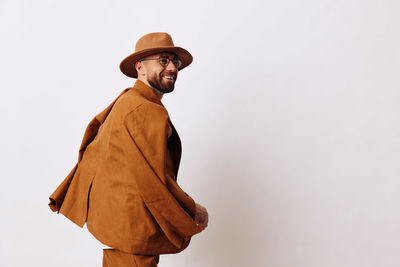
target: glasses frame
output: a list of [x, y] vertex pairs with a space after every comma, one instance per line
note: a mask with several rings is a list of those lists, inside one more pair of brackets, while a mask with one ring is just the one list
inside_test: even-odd
[[[139, 60], [139, 62], [143, 61], [152, 60], [158, 60], [159, 64], [163, 67], [166, 68], [172, 60], [173, 65], [178, 69], [182, 66], [182, 62], [177, 58], [176, 57], [170, 58], [167, 56], [161, 56], [158, 58], [153, 58], [143, 59]], [[167, 61], [167, 63], [165, 65], [162, 63], [161, 62], [162, 59], [166, 59]], [[176, 60], [176, 64], [175, 65], [174, 60]]]

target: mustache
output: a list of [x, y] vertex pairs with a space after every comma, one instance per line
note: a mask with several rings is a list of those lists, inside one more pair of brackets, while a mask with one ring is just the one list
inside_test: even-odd
[[168, 71], [170, 72], [163, 72], [159, 75], [162, 76], [173, 76], [171, 77], [176, 78], [177, 74], [176, 72], [172, 72]]

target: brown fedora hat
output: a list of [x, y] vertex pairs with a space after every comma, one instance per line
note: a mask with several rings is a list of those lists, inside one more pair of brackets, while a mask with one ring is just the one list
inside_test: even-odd
[[122, 61], [120, 64], [120, 70], [126, 75], [133, 78], [137, 78], [137, 72], [135, 67], [135, 63], [140, 59], [148, 56], [154, 54], [164, 52], [171, 52], [177, 55], [182, 64], [179, 69], [180, 70], [186, 67], [192, 62], [193, 58], [191, 54], [186, 50], [180, 47], [175, 46], [171, 37], [168, 33], [160, 32], [156, 32], [147, 34], [140, 38], [136, 43], [135, 52], [124, 59]]

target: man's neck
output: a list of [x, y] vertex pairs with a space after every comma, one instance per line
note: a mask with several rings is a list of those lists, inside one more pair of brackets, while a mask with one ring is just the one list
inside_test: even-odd
[[153, 91], [160, 100], [162, 99], [163, 95], [163, 93], [162, 93], [158, 90], [152, 87], [151, 87]]
[[150, 87], [151, 87], [151, 88], [158, 98], [161, 100], [163, 96], [163, 93], [158, 90], [150, 85], [147, 80], [143, 79], [140, 78], [142, 77], [138, 77], [138, 79]]

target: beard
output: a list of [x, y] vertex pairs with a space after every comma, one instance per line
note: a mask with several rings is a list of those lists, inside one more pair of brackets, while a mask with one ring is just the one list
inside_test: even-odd
[[[169, 93], [173, 91], [174, 90], [174, 86], [176, 79], [177, 75], [172, 73], [163, 73], [163, 72], [158, 75], [154, 71], [153, 75], [149, 76], [147, 80], [150, 85], [162, 93]], [[175, 77], [174, 80], [171, 80], [161, 77], [165, 75]]]

